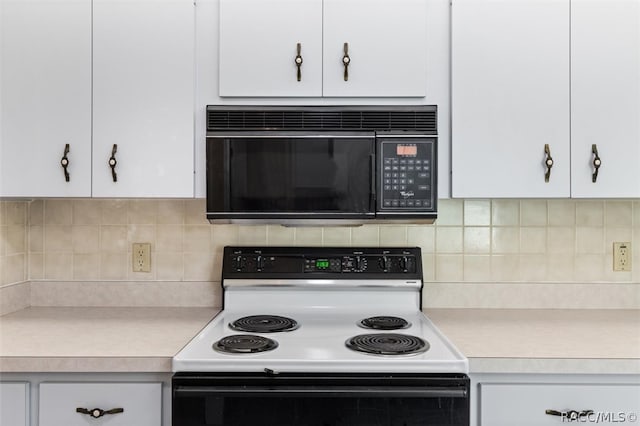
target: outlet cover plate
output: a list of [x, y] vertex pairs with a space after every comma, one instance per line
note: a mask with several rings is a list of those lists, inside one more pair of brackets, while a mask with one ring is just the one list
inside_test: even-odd
[[151, 243], [133, 243], [132, 252], [132, 266], [133, 272], [151, 272]]
[[631, 242], [613, 242], [613, 271], [631, 271], [631, 258], [632, 260], [631, 251]]

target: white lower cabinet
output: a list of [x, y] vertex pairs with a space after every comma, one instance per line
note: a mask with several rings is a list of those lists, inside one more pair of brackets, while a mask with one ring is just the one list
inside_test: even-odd
[[534, 426], [557, 425], [569, 422], [606, 424], [629, 423], [637, 422], [640, 414], [640, 384], [608, 384], [586, 383], [565, 384], [551, 383], [480, 383], [478, 387], [479, 395], [479, 405], [478, 426]]
[[5, 382], [0, 384], [0, 426], [28, 426], [29, 422], [28, 410], [29, 410], [29, 383], [9, 383]]
[[162, 383], [41, 383], [39, 387], [39, 426], [85, 426], [89, 424], [102, 424], [112, 426], [157, 426], [162, 424], [161, 400], [162, 388]]

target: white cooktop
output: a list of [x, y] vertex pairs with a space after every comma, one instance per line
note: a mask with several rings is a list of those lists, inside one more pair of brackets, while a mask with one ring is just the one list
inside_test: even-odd
[[[346, 310], [323, 307], [306, 307], [302, 309], [277, 307], [257, 310], [224, 310], [215, 318], [173, 359], [173, 371], [210, 372], [262, 372], [266, 369], [277, 372], [326, 372], [433, 373], [468, 373], [468, 361], [440, 332], [424, 314], [416, 309], [407, 310], [387, 309]], [[356, 335], [371, 333], [393, 333], [413, 335], [426, 340], [430, 346], [426, 352], [413, 355], [373, 355], [350, 350], [345, 344], [346, 340]], [[278, 341], [278, 347], [270, 351], [251, 354], [227, 354], [216, 351], [212, 348], [213, 343], [226, 336], [236, 334], [255, 334]], [[235, 331], [228, 324], [247, 315], [282, 315], [296, 320], [300, 326], [293, 331], [272, 333], [251, 333]], [[402, 317], [412, 324], [409, 328], [386, 331], [365, 329], [356, 324], [364, 318], [382, 315]]]

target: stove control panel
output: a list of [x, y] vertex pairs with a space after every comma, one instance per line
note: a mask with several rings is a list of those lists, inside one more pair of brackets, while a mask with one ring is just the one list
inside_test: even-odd
[[404, 276], [422, 274], [419, 248], [388, 248], [356, 249], [348, 248], [340, 249], [318, 248], [292, 248], [288, 249], [283, 247], [263, 248], [235, 248], [226, 247], [223, 265], [223, 276], [246, 277], [250, 275], [283, 278], [297, 276], [301, 277], [320, 276], [325, 275], [334, 278], [343, 278], [347, 276], [368, 278], [372, 276], [391, 275]]
[[406, 255], [383, 255], [381, 256], [348, 256], [329, 258], [305, 258], [304, 273], [325, 272], [331, 273], [366, 272], [378, 272], [386, 273], [390, 272], [407, 273], [416, 273], [416, 261], [414, 256]]

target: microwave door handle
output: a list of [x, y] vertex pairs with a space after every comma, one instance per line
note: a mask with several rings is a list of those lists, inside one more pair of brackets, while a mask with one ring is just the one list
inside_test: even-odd
[[376, 203], [375, 197], [376, 191], [376, 157], [372, 154], [370, 157], [370, 207], [372, 212], [376, 211], [375, 203]]
[[231, 187], [230, 183], [231, 177], [230, 165], [232, 160], [233, 154], [232, 144], [228, 140], [224, 140], [224, 167], [223, 175], [224, 183], [224, 199], [223, 203], [224, 207], [224, 211], [228, 212], [231, 211]]

